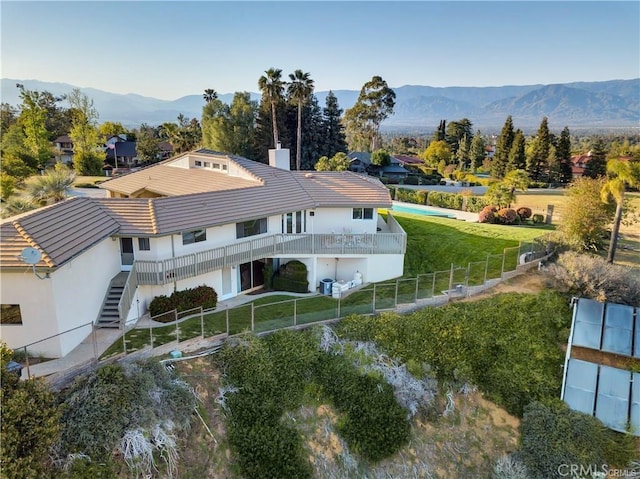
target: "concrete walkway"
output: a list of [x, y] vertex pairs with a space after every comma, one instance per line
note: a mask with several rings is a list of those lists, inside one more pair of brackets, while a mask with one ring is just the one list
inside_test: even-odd
[[64, 371], [87, 363], [98, 359], [102, 353], [108, 349], [122, 334], [121, 329], [105, 328], [97, 329], [73, 350], [62, 358], [52, 360], [32, 365], [28, 367], [23, 362], [22, 379], [26, 379], [29, 377], [41, 377]]

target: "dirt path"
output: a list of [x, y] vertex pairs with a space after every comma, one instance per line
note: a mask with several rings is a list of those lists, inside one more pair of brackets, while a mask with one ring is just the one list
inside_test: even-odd
[[504, 281], [482, 293], [460, 299], [452, 299], [452, 302], [469, 302], [487, 298], [498, 294], [507, 293], [538, 293], [548, 288], [545, 276], [536, 270], [521, 274], [513, 278]]

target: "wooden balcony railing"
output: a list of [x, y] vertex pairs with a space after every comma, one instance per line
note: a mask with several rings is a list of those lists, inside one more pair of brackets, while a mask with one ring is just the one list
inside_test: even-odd
[[135, 260], [135, 271], [138, 285], [160, 285], [189, 278], [210, 272], [269, 257], [285, 255], [306, 255], [320, 254], [343, 255], [398, 254], [404, 254], [406, 249], [406, 234], [389, 214], [389, 228], [393, 233], [360, 234], [276, 234], [263, 236], [246, 241], [195, 253], [157, 261]]

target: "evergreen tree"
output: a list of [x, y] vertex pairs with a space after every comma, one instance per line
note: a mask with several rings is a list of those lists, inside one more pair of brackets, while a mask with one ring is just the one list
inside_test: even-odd
[[341, 120], [342, 111], [339, 107], [337, 98], [332, 91], [329, 91], [323, 111], [324, 143], [321, 149], [323, 155], [331, 159], [337, 152], [347, 152], [346, 138], [343, 126]]
[[374, 76], [371, 80], [363, 85], [357, 100], [354, 106], [345, 112], [345, 119], [347, 130], [354, 138], [360, 140], [362, 136], [370, 141], [369, 151], [376, 151], [379, 141], [379, 131], [380, 125], [388, 116], [392, 115], [395, 104], [395, 93], [380, 76]]
[[78, 89], [74, 89], [68, 98], [72, 111], [72, 126], [69, 134], [74, 146], [74, 167], [78, 175], [98, 175], [102, 174], [102, 165], [106, 155], [101, 146], [97, 126], [98, 113], [94, 106], [93, 100], [89, 98]]
[[553, 180], [561, 184], [566, 185], [572, 181], [571, 147], [571, 141], [569, 129], [565, 126], [560, 136], [556, 150], [556, 157], [557, 173], [554, 177]]
[[480, 131], [478, 130], [473, 137], [471, 144], [470, 149], [471, 170], [474, 172], [481, 166], [486, 156], [486, 145]]
[[446, 134], [446, 120], [441, 120], [437, 129], [433, 134], [432, 139], [432, 141], [441, 141], [445, 140]]
[[590, 152], [589, 159], [586, 164], [584, 172], [584, 177], [595, 178], [606, 176], [606, 159], [607, 151], [603, 140], [599, 138], [593, 142], [592, 149]]
[[497, 141], [495, 154], [494, 155], [491, 168], [491, 174], [497, 178], [503, 178], [506, 172], [508, 161], [508, 157], [511, 150], [514, 139], [513, 121], [511, 115], [509, 115], [506, 120]]
[[316, 96], [312, 94], [311, 98], [303, 108], [302, 150], [301, 165], [301, 170], [313, 170], [319, 157], [323, 156], [322, 153], [326, 139], [326, 128], [325, 120], [322, 109], [319, 105]]
[[468, 139], [472, 137], [472, 124], [470, 120], [466, 118], [460, 120], [451, 122], [447, 125], [444, 138], [450, 146], [453, 153], [456, 154], [460, 143], [465, 135]]
[[40, 104], [40, 93], [36, 91], [30, 91], [25, 89], [20, 84], [20, 97], [22, 101], [20, 115], [18, 119], [18, 124], [22, 127], [24, 134], [24, 145], [29, 155], [34, 158], [40, 168], [44, 167], [51, 157], [49, 138], [49, 133], [46, 128], [46, 111]]
[[160, 139], [158, 129], [152, 127], [144, 123], [140, 127], [137, 133], [137, 140], [136, 149], [138, 156], [142, 162], [153, 162], [157, 161], [160, 150]]
[[456, 154], [456, 158], [458, 162], [458, 168], [461, 170], [467, 169], [470, 164], [470, 149], [471, 145], [466, 133], [460, 141]]
[[504, 173], [519, 169], [523, 170], [526, 168], [525, 139], [523, 132], [519, 129], [517, 129], [514, 136], [513, 144], [509, 153], [507, 166]]
[[531, 155], [528, 159], [527, 170], [530, 176], [533, 181], [543, 181], [548, 175], [548, 160], [551, 143], [551, 139], [549, 130], [547, 116], [544, 116], [537, 132], [535, 144]]

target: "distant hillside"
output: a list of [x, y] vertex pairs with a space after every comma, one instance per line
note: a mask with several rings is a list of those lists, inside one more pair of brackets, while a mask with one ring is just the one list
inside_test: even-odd
[[[548, 116], [550, 127], [640, 127], [640, 78], [629, 80], [615, 80], [600, 82], [577, 82], [564, 84], [486, 87], [437, 87], [410, 85], [394, 88], [397, 100], [394, 115], [385, 121], [383, 126], [396, 129], [403, 127], [433, 129], [441, 119], [455, 120], [465, 117], [471, 119], [474, 125], [481, 128], [494, 128], [502, 126], [507, 115], [513, 115], [516, 128], [537, 128], [543, 116]], [[167, 121], [175, 121], [180, 112], [189, 118], [200, 117], [204, 102], [201, 94], [190, 95], [171, 101], [131, 94], [123, 95], [90, 88], [80, 88], [83, 92], [93, 99], [100, 114], [100, 121], [119, 121], [129, 127], [135, 127], [144, 122], [154, 125]], [[47, 90], [57, 95], [68, 93], [75, 87], [69, 84], [42, 82], [35, 80], [1, 79], [2, 101], [15, 105], [19, 103], [17, 83], [24, 84], [26, 88], [33, 90]], [[350, 90], [333, 90], [342, 109], [350, 108], [356, 100], [360, 91]], [[327, 91], [315, 92], [320, 105], [324, 106]], [[234, 94], [219, 94], [223, 101], [230, 102]], [[251, 93], [253, 99], [260, 99], [259, 93]]]

